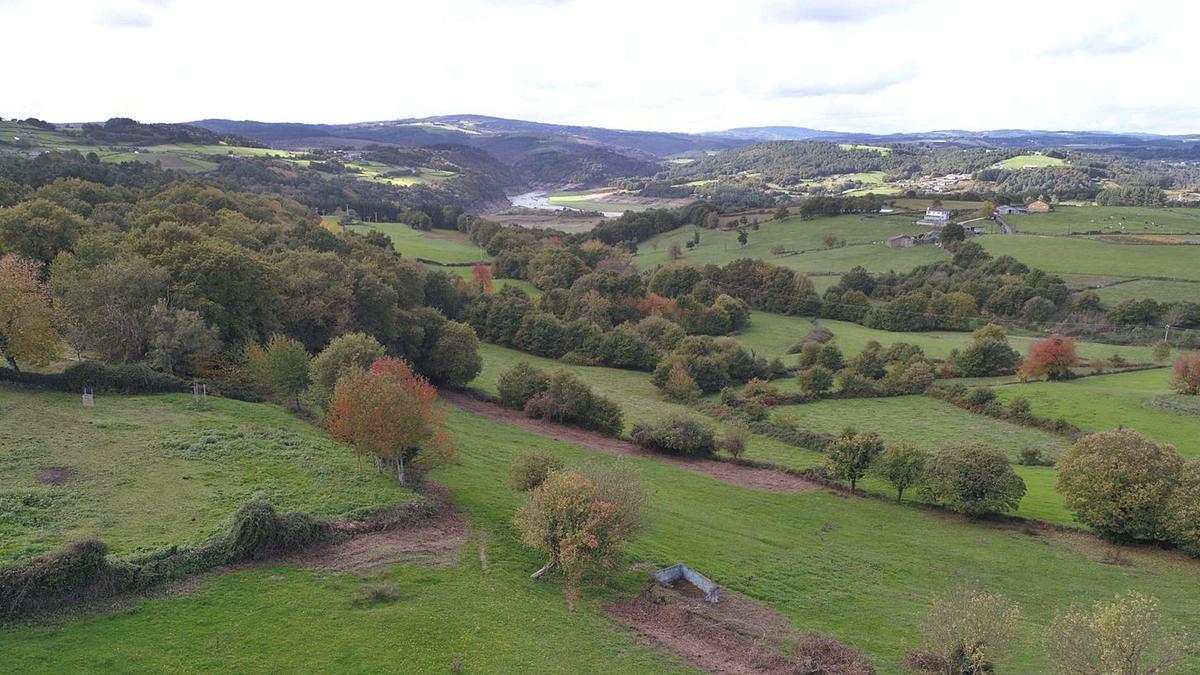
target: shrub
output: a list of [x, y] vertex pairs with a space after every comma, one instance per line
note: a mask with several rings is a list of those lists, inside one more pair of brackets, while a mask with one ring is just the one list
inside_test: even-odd
[[869, 658], [859, 650], [841, 643], [831, 637], [817, 633], [807, 633], [796, 642], [792, 651], [793, 657], [799, 662], [793, 672], [797, 673], [851, 675], [872, 675], [876, 672]]
[[1054, 462], [1045, 458], [1041, 449], [1034, 447], [1024, 447], [1019, 453], [1018, 464], [1026, 466], [1052, 466]]
[[0, 568], [0, 616], [18, 616], [65, 604], [75, 604], [110, 595], [125, 590], [131, 583], [132, 571], [111, 565], [106, 558], [107, 547], [97, 540], [85, 540], [70, 544], [59, 550], [22, 565]]
[[740, 423], [730, 422], [725, 427], [723, 437], [719, 444], [719, 448], [729, 453], [732, 457], [736, 459], [741, 457], [745, 450], [750, 433], [749, 429]]
[[856, 397], [867, 397], [876, 395], [877, 391], [875, 381], [859, 374], [848, 368], [839, 372], [837, 376], [840, 391], [847, 396]]
[[932, 455], [928, 460], [921, 491], [927, 499], [950, 510], [976, 517], [986, 514], [1015, 510], [1026, 491], [1025, 483], [1012, 469], [1006, 456], [998, 451], [984, 445], [974, 444], [943, 448]]
[[1172, 386], [1178, 393], [1186, 395], [1195, 395], [1200, 394], [1200, 352], [1187, 352], [1179, 355], [1174, 362]]
[[524, 408], [527, 415], [536, 418], [545, 418], [553, 421], [569, 423], [611, 435], [619, 433], [623, 427], [623, 418], [620, 408], [615, 402], [595, 394], [587, 384], [569, 371], [559, 370], [550, 376], [546, 389], [536, 396], [528, 400]]
[[975, 408], [981, 408], [995, 400], [997, 396], [996, 392], [990, 387], [976, 387], [969, 390], [964, 397], [964, 402], [968, 407]]
[[834, 372], [841, 370], [844, 365], [844, 361], [842, 353], [835, 343], [830, 342], [822, 345], [816, 357], [815, 363], [824, 367]]
[[1096, 603], [1090, 611], [1074, 609], [1056, 616], [1049, 639], [1050, 651], [1061, 673], [1120, 673], [1124, 675], [1146, 675], [1169, 672], [1187, 648], [1185, 636], [1168, 632], [1163, 625], [1157, 601], [1133, 591], [1117, 596], [1111, 603]]
[[438, 336], [421, 361], [422, 371], [432, 382], [451, 387], [463, 387], [477, 376], [482, 368], [482, 358], [478, 351], [478, 339], [472, 326], [455, 321], [446, 321], [441, 327]]
[[1152, 357], [1155, 363], [1164, 363], [1169, 357], [1172, 349], [1170, 343], [1165, 340], [1161, 340], [1156, 342], [1153, 348]]
[[83, 361], [67, 367], [63, 372], [62, 381], [68, 391], [79, 392], [85, 387], [93, 388], [96, 393], [105, 392], [125, 394], [176, 392], [187, 390], [187, 382], [174, 376], [156, 371], [143, 364], [124, 364], [111, 366], [92, 361]]
[[1113, 542], [1162, 538], [1167, 520], [1168, 500], [1180, 476], [1182, 461], [1172, 446], [1159, 444], [1130, 430], [1119, 429], [1114, 431], [1090, 434], [1079, 440], [1063, 454], [1058, 463], [1057, 490], [1063, 494], [1066, 507], [1072, 510], [1079, 522], [1091, 527], [1102, 537]]
[[304, 549], [327, 540], [331, 533], [330, 525], [302, 513], [278, 513], [269, 502], [265, 492], [256, 492], [229, 521], [226, 533], [216, 546], [225, 560], [230, 561], [261, 560]]
[[919, 649], [906, 655], [905, 664], [911, 671], [932, 675], [978, 675], [995, 672], [995, 662], [1006, 653], [1012, 642], [1020, 612], [1019, 607], [1001, 595], [974, 588], [964, 587], [935, 598], [923, 624], [923, 640]]
[[671, 414], [651, 423], [638, 423], [634, 425], [631, 436], [635, 443], [645, 448], [679, 454], [709, 456], [716, 451], [716, 442], [713, 430], [707, 424], [696, 418], [687, 415]]
[[562, 461], [556, 456], [544, 451], [528, 451], [523, 454], [510, 466], [509, 473], [510, 484], [513, 489], [520, 492], [527, 492], [542, 484], [550, 473], [561, 470], [563, 466]]
[[553, 568], [560, 567], [566, 576], [565, 593], [569, 607], [573, 607], [576, 586], [586, 570], [613, 563], [626, 542], [643, 528], [646, 495], [638, 480], [631, 474], [617, 467], [595, 468], [585, 473], [568, 470], [551, 473], [543, 483], [531, 491], [526, 502], [515, 515], [514, 522], [524, 544], [549, 555], [549, 559], [533, 576], [539, 578]]
[[956, 364], [964, 377], [988, 377], [1012, 372], [1020, 362], [1021, 358], [1018, 352], [1010, 347], [1002, 332], [999, 338], [992, 336], [989, 332], [985, 337], [976, 339], [957, 356]]
[[250, 352], [253, 356], [249, 365], [256, 377], [277, 399], [291, 403], [295, 408], [299, 408], [299, 395], [308, 385], [310, 380], [309, 375], [310, 357], [302, 342], [276, 333], [270, 340], [264, 349]]
[[802, 390], [817, 394], [828, 392], [832, 388], [834, 381], [834, 376], [832, 372], [823, 366], [818, 365], [814, 365], [797, 374], [797, 380]]
[[497, 388], [499, 397], [502, 404], [508, 407], [516, 409], [523, 409], [529, 400], [544, 392], [549, 385], [549, 376], [526, 361], [521, 361], [505, 372], [499, 378]]
[[687, 404], [696, 402], [701, 397], [701, 391], [699, 387], [689, 374], [682, 361], [674, 359], [670, 361], [670, 371], [666, 380], [661, 388], [662, 392], [669, 398], [675, 401]]

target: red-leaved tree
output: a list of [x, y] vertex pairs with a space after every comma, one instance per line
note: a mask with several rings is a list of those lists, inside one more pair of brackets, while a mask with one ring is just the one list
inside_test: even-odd
[[439, 401], [437, 389], [402, 360], [387, 358], [375, 361], [367, 371], [352, 369], [343, 374], [336, 383], [326, 419], [326, 426], [335, 439], [350, 445], [356, 453], [371, 456], [380, 468], [393, 471], [401, 484], [407, 484], [407, 466], [413, 465], [426, 469], [454, 461], [456, 452], [444, 427], [446, 411]]
[[1035, 342], [1031, 345], [1027, 356], [1019, 372], [1021, 378], [1026, 379], [1045, 376], [1050, 380], [1060, 380], [1069, 379], [1072, 373], [1071, 368], [1080, 364], [1076, 352], [1075, 339], [1057, 334]]
[[1178, 356], [1173, 367], [1174, 377], [1171, 385], [1181, 394], [1192, 395], [1200, 394], [1200, 352], [1186, 352]]
[[482, 292], [489, 293], [493, 291], [493, 273], [491, 267], [483, 263], [477, 263], [472, 267], [473, 281], [474, 285]]

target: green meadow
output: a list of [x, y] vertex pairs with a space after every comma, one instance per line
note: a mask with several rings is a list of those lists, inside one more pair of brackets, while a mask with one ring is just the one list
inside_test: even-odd
[[1020, 232], [1061, 235], [1065, 234], [1089, 232], [1120, 233], [1147, 233], [1160, 234], [1200, 232], [1200, 210], [1187, 208], [1115, 207], [1084, 206], [1058, 206], [1051, 213], [1007, 216], [1009, 223]]
[[1156, 277], [1200, 281], [1200, 246], [1182, 245], [1146, 245], [1116, 244], [1087, 238], [1015, 235], [982, 237], [979, 242], [994, 256], [1009, 255], [1031, 267], [1039, 268], [1054, 274], [1093, 274], [1135, 278]]
[[[1132, 429], [1159, 442], [1173, 445], [1185, 457], [1200, 457], [1200, 411], [1195, 400], [1188, 401], [1170, 390], [1171, 369], [1163, 368], [1151, 370], [1083, 378], [1065, 382], [1040, 382], [1009, 385], [995, 388], [1001, 399], [1006, 401], [1018, 396], [1028, 399], [1034, 414], [1046, 417], [1063, 417], [1086, 431], [1107, 431], [1121, 426]], [[1187, 412], [1189, 403], [1193, 410]]]
[[[1054, 613], [1072, 605], [1085, 605], [1133, 588], [1159, 598], [1168, 622], [1188, 624], [1200, 599], [1196, 563], [1152, 551], [1129, 551], [1127, 565], [1105, 564], [1106, 549], [1072, 535], [1039, 535], [1023, 529], [969, 521], [939, 512], [817, 490], [797, 495], [761, 493], [731, 486], [649, 459], [609, 458], [460, 412], [449, 421], [462, 461], [433, 475], [470, 519], [474, 535], [457, 564], [447, 569], [401, 564], [364, 578], [283, 567], [210, 574], [191, 590], [132, 602], [112, 612], [74, 616], [52, 626], [13, 626], [0, 632], [0, 645], [8, 666], [21, 673], [123, 669], [154, 670], [378, 670], [553, 673], [592, 670], [602, 663], [606, 672], [670, 672], [671, 659], [642, 647], [601, 613], [605, 601], [637, 592], [645, 572], [619, 572], [608, 584], [586, 583], [575, 611], [566, 611], [556, 574], [536, 583], [527, 577], [542, 559], [518, 543], [510, 521], [522, 498], [507, 487], [506, 468], [529, 447], [550, 451], [572, 466], [615, 461], [636, 469], [649, 493], [650, 528], [627, 549], [626, 563], [655, 567], [685, 560], [725, 586], [780, 611], [798, 630], [823, 632], [865, 651], [882, 674], [900, 673], [903, 654], [918, 642], [921, 617], [934, 596], [963, 583], [977, 583], [1022, 605], [1015, 649], [1000, 665], [1008, 672], [1046, 672], [1051, 664], [1042, 640]], [[395, 599], [359, 603], [365, 584], [393, 583]], [[1200, 667], [1194, 654], [1188, 667]]]
[[1002, 161], [997, 165], [1002, 168], [1014, 170], [1031, 167], [1037, 167], [1060, 166], [1065, 163], [1062, 159], [1039, 154], [1026, 154], [1012, 157]]
[[445, 264], [467, 263], [490, 259], [488, 255], [472, 242], [467, 235], [456, 231], [439, 229], [428, 231], [417, 230], [404, 223], [362, 223], [364, 224], [346, 226], [351, 231], [361, 233], [376, 230], [386, 235], [392, 240], [394, 248], [406, 257], [431, 260]]
[[1096, 292], [1106, 306], [1111, 307], [1127, 300], [1140, 300], [1146, 298], [1152, 298], [1159, 302], [1200, 302], [1200, 282], [1153, 280], [1136, 280], [1115, 284], [1096, 289]]
[[[787, 359], [786, 350], [804, 337], [813, 329], [819, 325], [834, 333], [834, 340], [846, 356], [858, 353], [871, 341], [878, 342], [885, 347], [896, 342], [906, 342], [921, 347], [929, 357], [946, 359], [952, 350], [962, 350], [971, 343], [971, 333], [950, 331], [894, 332], [870, 328], [851, 322], [788, 316], [752, 310], [750, 325], [735, 337], [743, 345], [768, 358], [779, 356]], [[1131, 362], [1142, 363], [1151, 361], [1151, 348], [1144, 346], [1129, 346], [1077, 341], [1077, 352], [1085, 359], [1110, 357], [1118, 354]], [[1023, 353], [1027, 352], [1030, 344], [1042, 336], [1010, 335], [1009, 340], [1013, 347]]]
[[0, 533], [0, 563], [49, 551], [69, 542], [90, 537], [99, 538], [119, 553], [200, 542], [218, 532], [222, 524], [257, 490], [265, 490], [275, 506], [284, 511], [297, 510], [331, 518], [358, 517], [415, 496], [331, 442], [322, 432], [277, 407], [210, 397], [208, 409], [193, 409], [191, 395], [139, 396], [97, 395], [95, 408], [83, 408], [79, 396], [0, 386]]
[[[916, 226], [913, 216], [859, 215], [855, 214], [803, 220], [798, 217], [761, 222], [758, 230], [746, 229], [748, 241], [745, 246], [739, 245], [736, 230], [712, 230], [687, 226], [655, 237], [641, 243], [633, 264], [644, 270], [670, 261], [669, 250], [672, 243], [677, 243], [683, 251], [683, 260], [693, 264], [724, 264], [740, 258], [757, 258], [804, 272], [844, 272], [859, 264], [873, 271], [904, 270], [945, 258], [945, 254], [940, 248], [929, 246], [899, 249], [884, 246], [885, 239], [898, 234], [922, 232], [927, 228]], [[828, 235], [847, 243], [845, 247], [826, 248], [824, 240]], [[696, 231], [700, 234], [701, 242], [692, 249], [686, 249], [686, 242], [692, 239]], [[771, 253], [780, 246], [785, 253]]]

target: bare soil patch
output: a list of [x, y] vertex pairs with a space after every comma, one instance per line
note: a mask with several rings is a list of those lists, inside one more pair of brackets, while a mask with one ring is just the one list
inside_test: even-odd
[[429, 520], [402, 528], [381, 530], [358, 535], [336, 544], [303, 555], [294, 560], [300, 566], [343, 573], [362, 573], [399, 563], [449, 567], [458, 564], [460, 551], [467, 541], [470, 530], [468, 519], [462, 514], [448, 513]]
[[52, 466], [39, 469], [37, 476], [38, 481], [46, 484], [55, 485], [61, 485], [75, 475], [75, 468], [67, 466]]
[[512, 410], [494, 403], [483, 401], [464, 393], [442, 390], [440, 396], [463, 410], [555, 439], [607, 454], [651, 459], [710, 477], [725, 483], [759, 491], [781, 493], [800, 493], [819, 488], [817, 484], [795, 475], [773, 469], [749, 466], [698, 458], [687, 458], [649, 452], [628, 441], [594, 432], [541, 419], [528, 418], [520, 411]]
[[808, 653], [803, 656], [788, 656], [798, 634], [787, 619], [773, 610], [746, 597], [723, 589], [721, 603], [713, 604], [703, 601], [704, 594], [686, 581], [669, 588], [652, 582], [635, 598], [608, 604], [606, 609], [613, 618], [634, 632], [639, 642], [674, 654], [691, 666], [710, 673], [733, 674], [757, 673], [799, 675], [851, 675], [874, 672], [859, 654], [854, 662], [837, 662], [844, 652], [855, 654], [854, 650], [822, 637], [828, 653]]

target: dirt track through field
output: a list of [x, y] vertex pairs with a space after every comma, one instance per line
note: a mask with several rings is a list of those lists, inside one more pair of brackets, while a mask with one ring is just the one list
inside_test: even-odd
[[684, 458], [646, 451], [630, 442], [579, 428], [527, 417], [521, 412], [475, 398], [465, 393], [443, 390], [440, 395], [444, 399], [465, 411], [561, 441], [606, 454], [650, 459], [710, 477], [721, 482], [758, 491], [778, 493], [802, 493], [821, 487], [803, 478], [781, 471], [705, 459]]

